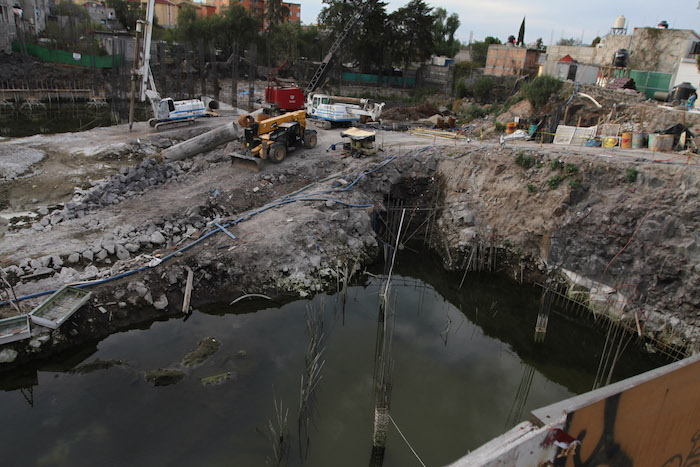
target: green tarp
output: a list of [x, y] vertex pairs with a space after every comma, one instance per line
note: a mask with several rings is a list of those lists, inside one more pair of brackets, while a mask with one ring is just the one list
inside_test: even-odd
[[[67, 51], [47, 48], [34, 44], [25, 44], [27, 53], [44, 61], [89, 67], [106, 68], [111, 68], [119, 65], [121, 59], [121, 55], [109, 56], [96, 56], [83, 54], [79, 54]], [[12, 42], [12, 50], [15, 52], [20, 52], [20, 44], [17, 42]]]
[[672, 74], [670, 73], [653, 72], [636, 70], [632, 70], [630, 73], [630, 77], [634, 80], [637, 90], [645, 94], [646, 98], [653, 98], [654, 93], [658, 91], [669, 92], [671, 85]]

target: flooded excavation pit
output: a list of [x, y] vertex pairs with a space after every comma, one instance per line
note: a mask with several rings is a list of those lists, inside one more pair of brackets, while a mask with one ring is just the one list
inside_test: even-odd
[[[523, 420], [531, 410], [592, 389], [606, 331], [586, 321], [577, 321], [553, 308], [545, 341], [535, 345], [533, 337], [541, 290], [494, 275], [470, 273], [460, 288], [462, 273], [445, 271], [436, 257], [406, 250], [397, 255], [386, 308], [380, 307], [385, 291], [381, 266], [369, 269], [370, 274], [356, 274], [357, 283], [338, 293], [280, 304], [262, 298], [202, 307], [186, 320], [172, 319], [114, 334], [100, 342], [0, 375], [0, 406], [7, 428], [3, 437], [4, 458], [16, 465], [143, 465], [221, 465], [258, 466], [276, 458], [273, 449], [282, 450], [283, 465], [352, 466], [371, 464], [377, 385], [382, 384], [390, 402], [383, 466], [418, 465], [413, 453], [394, 426], [394, 422], [426, 465], [443, 465], [455, 460]], [[631, 343], [619, 361], [615, 377], [621, 379], [660, 365]], [[379, 319], [380, 308], [387, 310], [387, 320]], [[381, 361], [390, 371], [381, 374]], [[164, 384], [152, 383], [159, 376]]]

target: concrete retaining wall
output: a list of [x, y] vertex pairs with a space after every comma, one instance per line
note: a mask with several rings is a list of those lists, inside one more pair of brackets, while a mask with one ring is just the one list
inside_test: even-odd
[[542, 446], [543, 442], [554, 428], [562, 429], [581, 443], [573, 454], [558, 461], [557, 465], [573, 466], [586, 465], [694, 465], [700, 458], [700, 354], [689, 358], [531, 412], [531, 422], [524, 422], [452, 464], [451, 467], [482, 466], [533, 466], [555, 461], [561, 449]]

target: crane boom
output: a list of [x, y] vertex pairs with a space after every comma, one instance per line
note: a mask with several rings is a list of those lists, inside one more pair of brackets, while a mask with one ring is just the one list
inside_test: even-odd
[[341, 33], [336, 39], [310, 81], [304, 93], [307, 96], [314, 92], [317, 87], [326, 74], [329, 69], [330, 64], [335, 55], [341, 48], [351, 29], [353, 29], [357, 22], [362, 17], [367, 6], [365, 2], [360, 9], [353, 14]]

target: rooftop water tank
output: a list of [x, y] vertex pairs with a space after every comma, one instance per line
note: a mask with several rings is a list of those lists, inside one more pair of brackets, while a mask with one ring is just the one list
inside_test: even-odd
[[623, 29], [625, 28], [626, 18], [622, 15], [621, 15], [617, 17], [614, 24], [614, 28], [617, 29]]

